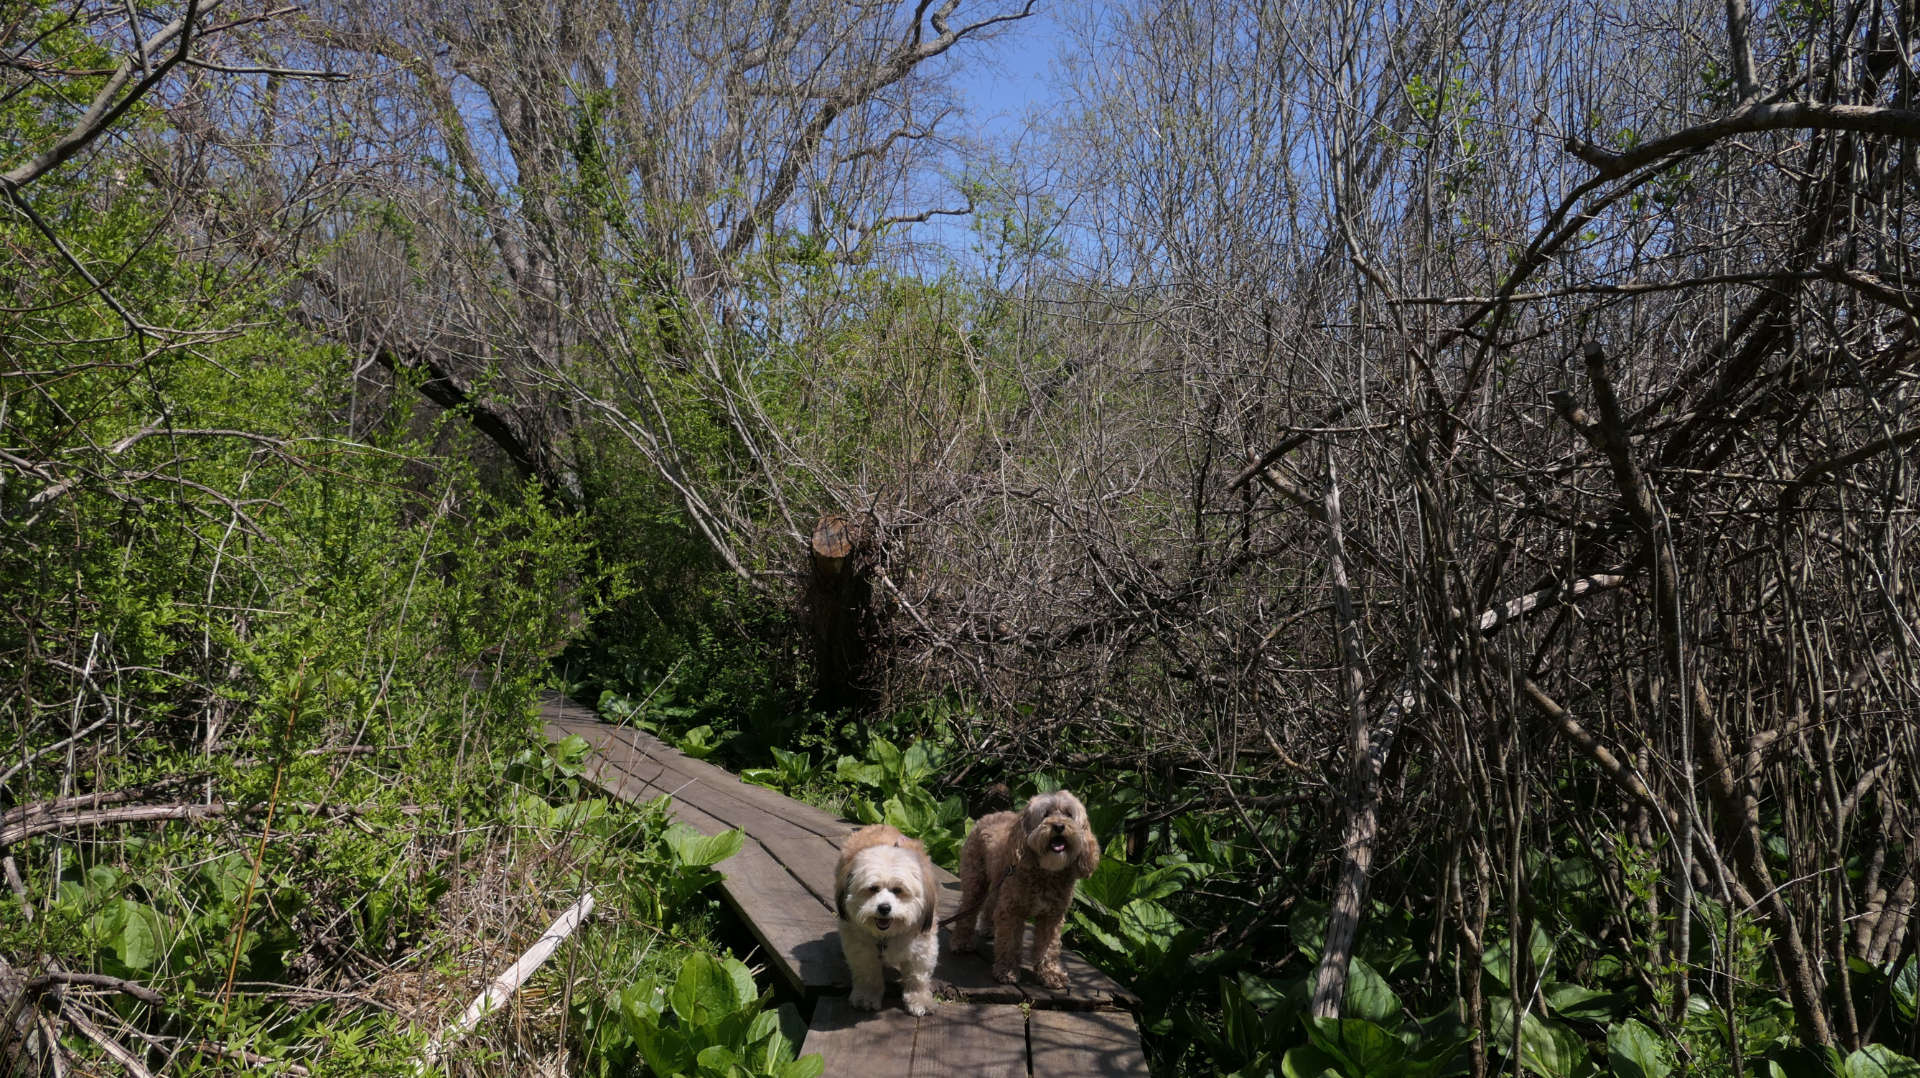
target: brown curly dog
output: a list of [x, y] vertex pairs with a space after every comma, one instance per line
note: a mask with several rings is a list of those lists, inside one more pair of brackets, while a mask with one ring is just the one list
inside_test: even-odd
[[1034, 922], [1030, 960], [1041, 982], [1052, 989], [1065, 988], [1068, 980], [1060, 961], [1062, 925], [1079, 879], [1090, 876], [1099, 863], [1099, 846], [1080, 800], [1063, 790], [1033, 797], [1020, 812], [994, 812], [978, 819], [964, 843], [960, 868], [962, 894], [949, 949], [960, 954], [975, 949], [979, 932], [990, 922], [994, 939], [993, 976], [1002, 983], [1016, 983], [1019, 973], [1021, 943], [1025, 922]]

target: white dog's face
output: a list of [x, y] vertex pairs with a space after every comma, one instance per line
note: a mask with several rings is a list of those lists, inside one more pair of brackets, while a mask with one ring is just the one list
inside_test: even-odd
[[1039, 795], [1030, 800], [1023, 811], [1021, 824], [1027, 849], [1036, 857], [1041, 867], [1050, 872], [1062, 871], [1075, 864], [1078, 877], [1090, 874], [1098, 856], [1084, 807], [1073, 794], [1063, 790], [1051, 794]]
[[918, 857], [908, 850], [892, 846], [876, 846], [861, 851], [852, 861], [839, 911], [842, 917], [861, 926], [874, 935], [886, 937], [915, 935], [930, 928], [931, 914]]

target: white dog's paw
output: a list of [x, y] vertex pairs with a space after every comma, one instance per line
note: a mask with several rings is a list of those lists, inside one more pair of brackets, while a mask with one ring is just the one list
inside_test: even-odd
[[934, 1001], [930, 993], [915, 993], [903, 997], [903, 1004], [908, 1013], [917, 1017], [926, 1015], [932, 1007]]
[[877, 992], [869, 992], [856, 990], [849, 995], [849, 1004], [858, 1010], [876, 1011], [880, 1009], [883, 997]]

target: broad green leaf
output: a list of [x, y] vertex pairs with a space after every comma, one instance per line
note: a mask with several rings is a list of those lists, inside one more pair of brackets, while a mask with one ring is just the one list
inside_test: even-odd
[[778, 1078], [820, 1078], [824, 1073], [824, 1058], [819, 1052], [803, 1056], [792, 1062], [785, 1064], [778, 1072]]
[[1109, 951], [1121, 954], [1127, 953], [1127, 948], [1121, 939], [1108, 931], [1093, 919], [1081, 911], [1075, 910], [1072, 914], [1076, 932], [1090, 936]]
[[1767, 1058], [1769, 1078], [1833, 1078], [1845, 1075], [1844, 1060], [1838, 1051], [1830, 1047], [1823, 1048], [1795, 1045], [1769, 1053]]
[[1612, 1074], [1619, 1078], [1665, 1078], [1672, 1069], [1662, 1041], [1647, 1027], [1636, 1020], [1631, 1019], [1610, 1027], [1608, 1033], [1608, 1058]]
[[123, 900], [124, 917], [113, 945], [116, 957], [127, 969], [144, 972], [153, 969], [164, 950], [164, 917], [147, 905], [129, 900]]
[[781, 1030], [781, 1017], [778, 1009], [766, 1009], [757, 1014], [748, 1025], [742, 1039], [744, 1046], [741, 1055], [742, 1062], [750, 1070], [757, 1074], [765, 1073], [792, 1059], [793, 1054], [791, 1044]]
[[1110, 910], [1119, 908], [1133, 897], [1133, 886], [1140, 869], [1111, 853], [1104, 853], [1101, 862], [1093, 874], [1078, 885], [1077, 896], [1080, 900]]
[[705, 759], [713, 754], [723, 744], [732, 738], [733, 731], [716, 734], [710, 725], [703, 724], [687, 730], [683, 736], [676, 741], [676, 747], [684, 754], [695, 759]]
[[509, 821], [518, 826], [543, 830], [552, 827], [554, 809], [543, 798], [536, 794], [526, 793], [509, 802], [507, 814]]
[[645, 980], [621, 988], [614, 995], [615, 1007], [624, 1015], [637, 1021], [658, 1022], [662, 1014], [664, 994], [653, 980]]
[[927, 745], [922, 741], [917, 740], [911, 744], [902, 757], [902, 770], [907, 777], [916, 779], [927, 774], [929, 766]]
[[1276, 987], [1269, 981], [1248, 970], [1239, 974], [1236, 984], [1237, 992], [1248, 1002], [1265, 1010], [1287, 1005], [1289, 1001], [1284, 992]]
[[760, 768], [744, 768], [737, 774], [743, 781], [777, 790], [783, 788], [785, 776], [781, 771], [771, 768], [758, 767]]
[[708, 836], [687, 825], [676, 822], [668, 827], [662, 836], [679, 863], [689, 866], [702, 867], [715, 865], [738, 853], [744, 842], [744, 835], [738, 830], [730, 830]]
[[[1545, 1078], [1567, 1078], [1580, 1072], [1586, 1059], [1586, 1046], [1578, 1034], [1564, 1024], [1547, 1020], [1529, 1010], [1523, 1013], [1520, 1029], [1521, 1061], [1526, 1069]], [[1508, 998], [1501, 996], [1488, 999], [1490, 1023], [1489, 1037], [1492, 1044], [1503, 1048], [1510, 1044], [1513, 1033], [1513, 1008]]]
[[1281, 1062], [1281, 1072], [1284, 1078], [1341, 1078], [1338, 1063], [1332, 1056], [1310, 1045], [1298, 1045], [1287, 1050]]
[[680, 1029], [664, 1026], [655, 1020], [641, 1020], [628, 1023], [628, 1031], [638, 1046], [642, 1057], [654, 1075], [678, 1075], [686, 1073], [694, 1063], [694, 1049]]
[[684, 1025], [704, 1030], [718, 1025], [722, 1019], [750, 1003], [757, 995], [748, 970], [736, 961], [696, 952], [684, 960], [674, 986], [669, 993], [669, 1003]]
[[578, 773], [574, 766], [580, 763], [591, 752], [591, 747], [584, 738], [576, 734], [570, 734], [548, 748], [556, 763], [565, 773], [572, 774]]
[[1406, 1053], [1405, 1045], [1399, 1038], [1377, 1023], [1363, 1019], [1351, 1018], [1336, 1019], [1314, 1018], [1308, 1020], [1309, 1039], [1312, 1045], [1336, 1060], [1347, 1074], [1356, 1076], [1380, 1074], [1403, 1063]]
[[589, 798], [557, 806], [552, 812], [551, 825], [560, 830], [574, 830], [607, 817], [610, 806], [606, 800], [601, 798]]
[[1122, 932], [1141, 942], [1164, 948], [1184, 927], [1175, 914], [1156, 902], [1136, 900], [1127, 903], [1117, 912], [1117, 923]]
[[1920, 1078], [1920, 1061], [1900, 1054], [1884, 1045], [1874, 1044], [1853, 1053], [1846, 1058], [1842, 1066], [1842, 1078]]
[[1523, 1020], [1521, 1028], [1522, 1062], [1524, 1067], [1545, 1078], [1573, 1078], [1586, 1058], [1586, 1046], [1578, 1034], [1564, 1024], [1540, 1019], [1529, 1013]]
[[1558, 885], [1571, 891], [1577, 891], [1591, 886], [1598, 880], [1598, 875], [1590, 861], [1582, 857], [1557, 858], [1553, 863], [1552, 872], [1555, 881]]
[[1570, 983], [1551, 983], [1544, 986], [1543, 995], [1550, 1011], [1564, 1018], [1603, 1022], [1628, 1009], [1627, 1001], [1612, 993], [1598, 991]]
[[1358, 956], [1353, 956], [1349, 962], [1348, 977], [1342, 1011], [1343, 1016], [1382, 1023], [1392, 1023], [1399, 1018], [1402, 1003], [1384, 979], [1371, 966]]
[[884, 774], [883, 770], [877, 765], [860, 761], [850, 756], [843, 756], [838, 759], [836, 766], [836, 775], [841, 781], [873, 786], [881, 785]]
[[201, 867], [201, 875], [213, 888], [223, 903], [237, 903], [244, 891], [250, 875], [250, 866], [246, 858], [235, 852], [214, 859]]
[[746, 1040], [750, 1043], [756, 1043], [780, 1032], [780, 1017], [778, 1011], [770, 1009], [761, 1011], [748, 1026]]
[[[1503, 988], [1510, 987], [1512, 953], [1510, 940], [1502, 938], [1486, 948], [1483, 958], [1483, 970]], [[1551, 968], [1551, 961], [1555, 948], [1552, 940], [1535, 921], [1530, 926], [1528, 953], [1533, 975], [1537, 978], [1543, 978]]]

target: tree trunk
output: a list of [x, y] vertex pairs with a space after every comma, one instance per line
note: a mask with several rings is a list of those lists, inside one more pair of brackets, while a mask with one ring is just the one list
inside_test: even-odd
[[807, 599], [807, 617], [815, 654], [815, 692], [812, 705], [826, 711], [871, 709], [877, 698], [871, 667], [872, 592], [871, 569], [872, 530], [830, 513], [818, 520], [811, 541], [811, 570]]

